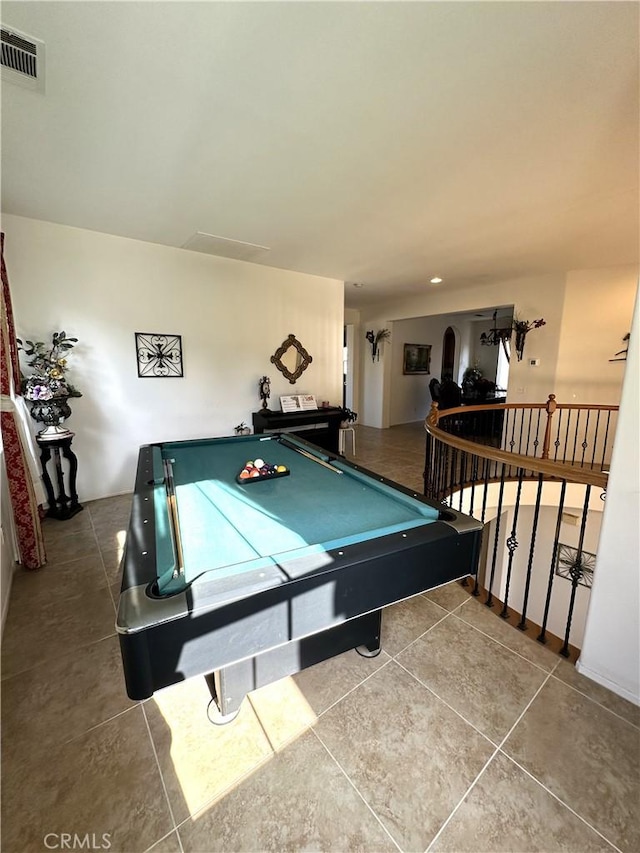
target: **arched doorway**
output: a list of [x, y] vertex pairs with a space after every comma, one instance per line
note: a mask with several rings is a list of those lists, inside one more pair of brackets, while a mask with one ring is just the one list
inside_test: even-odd
[[442, 354], [441, 381], [449, 380], [453, 380], [454, 376], [455, 358], [455, 334], [453, 329], [449, 326], [444, 332]]

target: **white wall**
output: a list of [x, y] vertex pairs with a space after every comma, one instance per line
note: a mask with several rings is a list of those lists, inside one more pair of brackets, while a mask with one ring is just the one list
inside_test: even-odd
[[637, 293], [616, 438], [606, 498], [593, 588], [587, 618], [584, 643], [578, 669], [586, 675], [640, 705], [640, 537], [638, 521], [640, 517], [640, 410], [638, 390], [640, 386], [640, 293]]
[[[432, 378], [440, 379], [442, 356], [442, 346], [443, 336], [448, 324], [445, 319], [437, 318], [419, 318], [394, 322], [394, 332], [387, 355], [391, 358], [390, 413], [390, 424], [399, 424], [422, 420], [426, 417], [431, 405], [431, 399], [428, 386]], [[404, 343], [423, 344], [431, 345], [430, 373], [418, 375], [403, 375]]]
[[[514, 314], [520, 318], [532, 320], [544, 317], [546, 325], [530, 334], [527, 339], [524, 361], [518, 362], [514, 355], [511, 360], [508, 402], [544, 402], [555, 386], [556, 364], [560, 340], [564, 298], [565, 278], [563, 274], [550, 274], [486, 283], [472, 287], [447, 290], [446, 283], [426, 290], [423, 296], [402, 298], [366, 307], [361, 310], [361, 330], [387, 327], [395, 321], [475, 310], [485, 310], [500, 306], [514, 305]], [[384, 370], [365, 369], [362, 386], [364, 423], [371, 426], [386, 426], [382, 415], [385, 402], [391, 391], [383, 385]], [[457, 348], [461, 352], [460, 371], [464, 370], [472, 355], [472, 345], [469, 337], [471, 324], [467, 324]], [[529, 368], [526, 358], [540, 358], [541, 364], [536, 368]]]
[[[14, 216], [4, 216], [5, 253], [19, 337], [46, 339], [53, 331], [63, 329], [80, 340], [69, 359], [71, 380], [85, 396], [71, 401], [73, 415], [67, 424], [76, 434], [73, 446], [79, 460], [78, 489], [81, 501], [127, 491], [133, 487], [138, 447], [150, 441], [233, 434], [233, 427], [242, 421], [251, 424], [251, 413], [259, 408], [258, 380], [264, 373], [272, 377], [270, 407], [279, 409], [279, 395], [304, 392], [340, 405], [342, 394], [343, 283], [336, 281]], [[182, 334], [184, 379], [140, 379], [137, 375], [134, 335], [134, 331]], [[295, 334], [314, 359], [295, 386], [288, 383], [270, 362], [270, 357], [290, 332]]]
[[[544, 318], [546, 325], [527, 334], [523, 361], [517, 361], [513, 345], [509, 374], [508, 403], [545, 402], [550, 393], [555, 393], [559, 402], [619, 403], [624, 367], [621, 363], [610, 363], [608, 359], [624, 346], [621, 339], [629, 330], [632, 308], [638, 281], [638, 269], [634, 266], [622, 266], [608, 269], [530, 276], [486, 283], [472, 287], [447, 290], [446, 283], [426, 290], [423, 296], [405, 297], [361, 309], [361, 329], [379, 328], [399, 320], [514, 305], [514, 317], [531, 321]], [[368, 425], [383, 427], [382, 410], [390, 390], [381, 386], [383, 370], [364, 372], [361, 392], [364, 398]], [[461, 371], [473, 360], [475, 343], [461, 336]], [[528, 360], [540, 359], [540, 366], [531, 367]]]
[[587, 270], [570, 272], [567, 277], [556, 379], [556, 392], [558, 400], [569, 403], [619, 404], [625, 362], [609, 362], [615, 353], [627, 347], [622, 338], [630, 331], [638, 279], [636, 267], [625, 266], [600, 270]]

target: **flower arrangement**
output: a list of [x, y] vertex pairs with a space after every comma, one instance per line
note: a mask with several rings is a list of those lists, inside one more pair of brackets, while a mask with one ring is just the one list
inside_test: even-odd
[[522, 360], [526, 336], [531, 329], [537, 329], [546, 324], [545, 320], [541, 318], [533, 321], [527, 321], [514, 318], [513, 323], [513, 329], [515, 332], [515, 347], [518, 361]]
[[515, 319], [513, 321], [513, 327], [514, 331], [526, 334], [531, 330], [539, 328], [544, 325], [546, 325], [546, 321], [543, 318], [532, 321], [527, 321]]
[[379, 344], [390, 338], [390, 331], [387, 329], [382, 329], [375, 333], [372, 329], [366, 332], [366, 338], [370, 343], [372, 347], [372, 360], [374, 361], [379, 360]]
[[67, 361], [65, 354], [77, 344], [78, 338], [67, 337], [65, 330], [53, 333], [50, 346], [41, 341], [34, 341], [17, 339], [18, 349], [23, 351], [28, 359], [28, 366], [32, 372], [27, 376], [22, 373], [22, 392], [26, 400], [33, 401], [46, 401], [56, 398], [79, 397], [83, 395], [66, 379]]

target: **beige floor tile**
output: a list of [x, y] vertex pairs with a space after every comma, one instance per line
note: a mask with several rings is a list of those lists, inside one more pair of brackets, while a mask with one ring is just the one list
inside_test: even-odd
[[46, 661], [55, 660], [61, 656], [116, 633], [113, 607], [100, 557], [74, 561], [54, 567], [46, 567], [33, 576], [17, 576], [12, 588], [11, 601], [3, 638], [2, 653], [2, 678], [22, 672]]
[[4, 680], [2, 687], [2, 759], [28, 757], [46, 754], [51, 747], [69, 740], [131, 707], [134, 703], [127, 697], [118, 640], [113, 636], [85, 647], [80, 654], [75, 651]]
[[503, 755], [498, 753], [431, 848], [432, 853], [499, 853], [555, 853], [605, 851], [613, 853], [613, 848], [594, 831], [542, 787]]
[[496, 608], [490, 609], [476, 598], [469, 596], [467, 601], [456, 612], [456, 616], [524, 657], [528, 660], [544, 669], [551, 671], [558, 663], [559, 657], [544, 646], [536, 641], [531, 631], [523, 632], [509, 624], [499, 617]]
[[240, 852], [272, 851], [276, 853], [326, 850], [347, 851], [397, 851], [396, 847], [333, 760], [311, 732], [307, 732], [256, 770], [234, 788], [197, 816], [178, 827], [186, 853]]
[[622, 851], [640, 850], [640, 773], [640, 737], [636, 728], [558, 680], [551, 677], [506, 742], [503, 749]]
[[283, 679], [252, 692], [248, 697], [273, 748], [278, 749], [314, 723], [322, 713], [352, 690], [389, 660], [389, 656], [384, 652], [374, 658], [366, 658], [353, 650], [317, 664], [302, 671], [291, 677]]
[[46, 762], [25, 759], [3, 763], [3, 787], [2, 810], [3, 850], [24, 853], [45, 851], [44, 836], [49, 833], [94, 834], [99, 839], [107, 832], [113, 852], [140, 853], [172, 830], [173, 825], [142, 711], [139, 705], [68, 743], [51, 748]]
[[19, 570], [14, 574], [11, 593], [10, 613], [14, 609], [27, 620], [32, 621], [34, 617], [34, 612], [38, 613], [43, 605], [48, 601], [59, 602], [82, 591], [102, 586], [107, 582], [101, 557], [96, 550], [91, 556], [84, 556], [55, 565], [47, 565], [36, 571]]
[[481, 732], [497, 743], [503, 738], [541, 685], [546, 676], [544, 672], [453, 616], [441, 622], [399, 656], [397, 660]]
[[391, 661], [352, 693], [324, 714], [316, 725], [315, 731], [391, 834], [402, 850], [423, 851], [494, 750], [492, 745], [395, 663]]
[[174, 815], [178, 822], [195, 813], [210, 801], [238, 783], [241, 778], [274, 753], [250, 703], [245, 700], [235, 721], [221, 726], [212, 725], [207, 716], [207, 707], [211, 698], [204, 679], [197, 677], [159, 691], [144, 706]]
[[114, 524], [95, 525], [94, 530], [98, 546], [102, 552], [107, 551], [118, 551], [122, 553], [126, 541], [126, 537], [128, 529], [128, 522], [122, 522]]
[[83, 510], [69, 519], [61, 520], [45, 518], [42, 523], [42, 529], [46, 544], [63, 537], [83, 531], [90, 530], [92, 526], [91, 518], [89, 513]]
[[48, 567], [83, 557], [91, 557], [98, 553], [98, 544], [92, 528], [86, 528], [72, 534], [56, 537], [46, 541], [45, 548]]
[[439, 621], [448, 615], [445, 611], [428, 600], [422, 595], [418, 595], [400, 603], [386, 607], [383, 611], [382, 626], [382, 647], [391, 656], [396, 655], [432, 627]]
[[463, 588], [459, 582], [455, 581], [425, 593], [427, 598], [447, 610], [452, 611], [456, 610], [459, 606], [467, 602], [470, 596], [469, 588]]
[[83, 504], [90, 515], [94, 526], [102, 526], [110, 524], [128, 524], [131, 508], [132, 498], [132, 494], [126, 494], [93, 501]]
[[109, 589], [113, 602], [115, 611], [117, 611], [120, 594], [121, 586], [121, 581], [115, 582], [117, 583], [110, 584]]
[[183, 853], [178, 834], [176, 830], [149, 848], [145, 853]]
[[637, 727], [640, 727], [640, 706], [634, 704], [581, 674], [576, 669], [575, 665], [561, 658], [559, 664], [554, 672], [554, 676], [623, 718]]
[[101, 549], [101, 555], [107, 578], [109, 583], [120, 582], [122, 577], [122, 565], [123, 547], [117, 547], [110, 549]]

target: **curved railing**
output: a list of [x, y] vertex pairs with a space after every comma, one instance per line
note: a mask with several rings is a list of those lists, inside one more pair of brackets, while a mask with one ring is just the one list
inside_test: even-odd
[[[545, 403], [462, 406], [440, 412], [434, 403], [426, 421], [425, 495], [478, 517], [485, 525], [484, 549], [473, 590], [475, 594], [485, 593], [487, 606], [501, 605], [500, 616], [516, 622], [521, 630], [536, 628], [538, 641], [546, 643], [551, 636], [562, 638], [560, 652], [566, 657], [577, 657], [595, 559], [601, 514], [617, 418], [618, 406], [586, 406], [558, 403], [552, 394]], [[560, 577], [571, 583], [559, 584]]]

